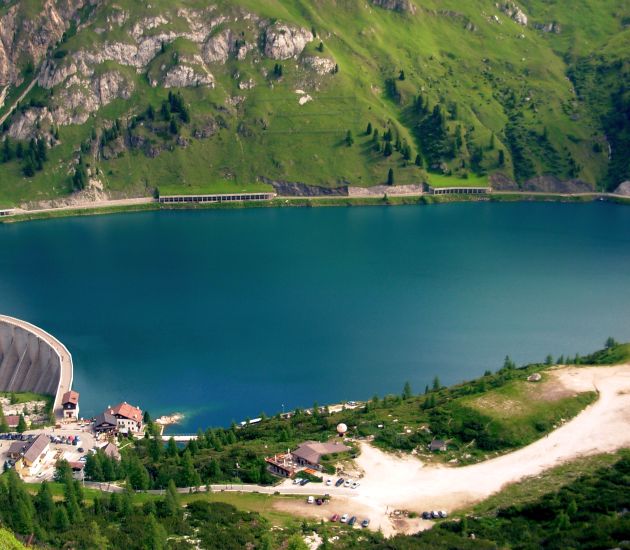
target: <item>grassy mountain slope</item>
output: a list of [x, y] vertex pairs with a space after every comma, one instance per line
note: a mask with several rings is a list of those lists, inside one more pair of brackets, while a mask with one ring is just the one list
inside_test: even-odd
[[[190, 31], [190, 13], [204, 13], [199, 19], [211, 38], [227, 30], [251, 47], [242, 60], [231, 50], [225, 64], [201, 61], [207, 37], [198, 42], [184, 37], [165, 39], [163, 48], [142, 67], [125, 66], [113, 60], [91, 63], [88, 87], [99, 74], [118, 73], [132, 90], [128, 97], [119, 97], [90, 112], [85, 123], [75, 124], [55, 121], [54, 111], [69, 88], [85, 86], [64, 80], [51, 87], [36, 87], [24, 101], [53, 111], [53, 121], [42, 118], [38, 132], [45, 136], [58, 132], [41, 170], [25, 178], [23, 160], [15, 159], [1, 165], [0, 204], [15, 204], [28, 199], [61, 196], [70, 193], [82, 142], [85, 172], [113, 195], [147, 195], [157, 187], [163, 192], [210, 191], [220, 192], [267, 189], [261, 178], [332, 187], [344, 184], [367, 186], [385, 183], [391, 167], [397, 184], [430, 181], [432, 172], [460, 184], [497, 171], [520, 183], [546, 173], [562, 179], [579, 178], [594, 187], [614, 186], [629, 175], [620, 152], [627, 145], [629, 122], [619, 117], [619, 107], [628, 97], [615, 99], [620, 75], [627, 79], [630, 8], [621, 0], [579, 0], [567, 8], [563, 2], [528, 0], [519, 4], [529, 17], [526, 27], [488, 0], [417, 0], [414, 12], [383, 9], [368, 2], [344, 0], [257, 0], [221, 1], [210, 15], [206, 3], [194, 0], [145, 4], [126, 0], [114, 3], [105, 1], [81, 12], [82, 22], [74, 35], [51, 49], [48, 57], [57, 65], [67, 64], [77, 53], [97, 51], [110, 43], [134, 44], [133, 25], [145, 27], [143, 37]], [[198, 73], [211, 72], [215, 86], [193, 85], [180, 89], [190, 113], [190, 122], [178, 121], [177, 134], [169, 131], [167, 116], [160, 120], [160, 107], [169, 92], [163, 86], [168, 71], [184, 63]], [[266, 28], [278, 20], [317, 33], [297, 57], [279, 61], [263, 54]], [[122, 127], [119, 146], [104, 152], [102, 134], [118, 117]], [[339, 70], [319, 74], [306, 59], [325, 58]], [[132, 121], [132, 116], [144, 113], [150, 103], [156, 109], [158, 122]], [[392, 154], [386, 157], [382, 136], [390, 130]], [[204, 125], [213, 127], [209, 137], [194, 137]], [[131, 134], [144, 139], [142, 147], [129, 145]], [[380, 133], [377, 139], [365, 134], [368, 123]], [[23, 115], [18, 112], [4, 125], [7, 130]], [[112, 24], [114, 14], [124, 14], [123, 24]], [[146, 25], [147, 18], [161, 18], [153, 29]], [[209, 21], [220, 17], [227, 19], [212, 27]], [[554, 30], [538, 28], [555, 22]], [[348, 130], [354, 143], [346, 143]], [[148, 155], [146, 141], [154, 148]]]

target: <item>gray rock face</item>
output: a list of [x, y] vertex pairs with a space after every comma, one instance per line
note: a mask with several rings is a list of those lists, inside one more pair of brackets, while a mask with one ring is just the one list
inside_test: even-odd
[[560, 34], [562, 30], [560, 25], [556, 22], [546, 23], [547, 24], [539, 23], [534, 24], [535, 28], [545, 33], [549, 33]]
[[303, 64], [308, 67], [314, 70], [317, 74], [322, 75], [333, 73], [335, 66], [334, 60], [324, 57], [310, 56], [303, 59]]
[[626, 196], [630, 196], [630, 181], [624, 181], [615, 189], [614, 193], [620, 195]]
[[528, 22], [528, 18], [521, 8], [511, 1], [500, 4], [496, 4], [497, 8], [499, 9], [509, 17], [519, 24], [523, 26], [527, 26]]
[[267, 28], [265, 35], [265, 41], [264, 52], [267, 57], [278, 60], [285, 60], [300, 55], [308, 43], [313, 40], [313, 35], [309, 30], [299, 27], [277, 23]]
[[372, 0], [373, 4], [380, 7], [384, 9], [401, 12], [415, 14], [416, 8], [414, 4], [409, 0]]
[[57, 42], [68, 27], [77, 10], [83, 6], [85, 0], [45, 0], [39, 12], [28, 17], [23, 16], [21, 3], [19, 2], [10, 7], [0, 19], [0, 87], [10, 84], [16, 84], [22, 81], [19, 65], [25, 58], [32, 61], [35, 66], [45, 57], [49, 47]]
[[29, 140], [37, 135], [37, 124], [48, 123], [52, 123], [53, 119], [47, 108], [29, 108], [15, 117], [8, 131], [8, 135], [15, 140]]
[[209, 73], [197, 73], [193, 67], [186, 65], [176, 65], [169, 70], [165, 76], [163, 83], [164, 88], [203, 86], [214, 87], [214, 77]]
[[234, 44], [233, 32], [227, 29], [209, 38], [204, 45], [202, 51], [202, 55], [205, 62], [210, 63], [218, 63], [222, 64], [226, 63]]

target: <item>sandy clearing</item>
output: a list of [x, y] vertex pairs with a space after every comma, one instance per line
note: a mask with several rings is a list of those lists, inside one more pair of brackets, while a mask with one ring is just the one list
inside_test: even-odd
[[334, 513], [347, 513], [370, 518], [373, 528], [381, 528], [386, 536], [401, 531], [408, 532], [428, 527], [432, 523], [406, 519], [406, 525], [395, 525], [389, 515], [395, 509], [416, 511], [443, 509], [453, 511], [482, 500], [510, 484], [581, 456], [610, 452], [630, 445], [630, 364], [611, 367], [565, 367], [553, 371], [553, 376], [568, 390], [575, 392], [599, 391], [599, 399], [573, 419], [543, 438], [522, 449], [478, 464], [461, 467], [450, 467], [442, 465], [426, 465], [412, 455], [397, 455], [386, 453], [366, 443], [361, 443], [361, 455], [356, 459], [357, 467], [365, 473], [355, 494], [334, 496], [332, 502], [322, 512], [300, 502], [293, 503], [283, 509], [295, 513], [317, 517], [328, 517]]
[[630, 445], [630, 364], [613, 367], [569, 367], [557, 370], [553, 373], [564, 386], [574, 391], [600, 391], [598, 400], [573, 419], [545, 437], [522, 449], [478, 464], [462, 467], [428, 466], [411, 456], [400, 457], [385, 453], [365, 443], [361, 444], [362, 451], [356, 462], [365, 472], [360, 498], [374, 503], [375, 508], [393, 507], [421, 511], [428, 509], [445, 508], [453, 510], [481, 500], [498, 491], [504, 486], [581, 456], [613, 451]]

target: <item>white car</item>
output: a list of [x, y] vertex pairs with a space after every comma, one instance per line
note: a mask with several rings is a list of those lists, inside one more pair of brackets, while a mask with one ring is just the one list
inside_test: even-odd
[[341, 524], [342, 523], [346, 523], [348, 520], [348, 514], [343, 514], [340, 519]]
[[360, 483], [358, 482], [353, 482], [351, 486], [352, 489], [355, 489], [359, 487]]
[[332, 479], [329, 478], [326, 482], [327, 487], [328, 486], [331, 486], [332, 484]]
[[314, 502], [314, 497], [312, 496], [308, 496], [307, 500], [307, 504], [313, 504]]
[[345, 486], [346, 488], [351, 486], [351, 480], [346, 480], [344, 484], [344, 488]]

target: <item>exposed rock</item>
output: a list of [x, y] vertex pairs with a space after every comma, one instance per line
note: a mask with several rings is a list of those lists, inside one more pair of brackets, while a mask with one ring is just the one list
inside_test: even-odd
[[307, 44], [313, 40], [313, 34], [308, 29], [290, 25], [277, 23], [267, 28], [265, 35], [265, 41], [264, 52], [266, 56], [272, 59], [283, 60], [298, 56], [304, 49]]
[[593, 188], [590, 184], [578, 179], [561, 180], [555, 176], [545, 175], [532, 178], [520, 185], [515, 182], [503, 174], [496, 173], [490, 175], [489, 180], [491, 187], [496, 190], [507, 191], [523, 191], [555, 193], [577, 193], [592, 192]]
[[380, 7], [384, 9], [415, 14], [416, 8], [414, 4], [409, 0], [372, 0], [373, 4]]
[[202, 139], [210, 137], [217, 133], [219, 129], [219, 126], [215, 120], [211, 118], [208, 118], [201, 122], [199, 127], [195, 128], [193, 132], [193, 136], [197, 139]]
[[50, 61], [43, 67], [38, 79], [38, 84], [44, 88], [49, 89], [60, 84], [78, 71], [77, 65], [72, 61], [60, 64]]
[[535, 23], [533, 27], [546, 33], [551, 33], [560, 34], [562, 30], [560, 24], [556, 22], [553, 22], [544, 24], [540, 23]]
[[623, 181], [614, 191], [614, 193], [620, 195], [626, 196], [630, 196], [630, 181]]
[[53, 119], [48, 109], [44, 108], [32, 108], [28, 109], [16, 116], [8, 131], [8, 135], [15, 140], [29, 140], [38, 134], [37, 127], [38, 124], [46, 123], [51, 124]]
[[311, 56], [303, 58], [303, 62], [306, 67], [312, 68], [316, 72], [321, 75], [329, 74], [333, 72], [335, 68], [335, 64], [334, 60], [324, 57]]
[[213, 88], [214, 86], [214, 79], [213, 75], [207, 72], [201, 73], [196, 71], [193, 67], [185, 65], [177, 65], [169, 69], [163, 81], [163, 87], [168, 88], [179, 88], [195, 86], [207, 86]]
[[133, 26], [130, 32], [133, 37], [138, 41], [145, 33], [147, 31], [168, 23], [167, 19], [160, 15], [158, 16], [150, 17], [146, 17], [136, 22]]
[[348, 196], [348, 185], [343, 185], [336, 187], [323, 187], [297, 182], [292, 182], [281, 180], [273, 180], [260, 175], [259, 181], [272, 185], [277, 194], [281, 196], [302, 196], [306, 197], [313, 196]]
[[380, 185], [369, 187], [356, 187], [352, 186], [348, 187], [348, 194], [352, 197], [381, 197], [384, 195], [392, 196], [419, 195], [423, 194], [424, 186], [421, 184], [413, 184], [411, 185], [400, 185], [396, 186]]
[[528, 18], [521, 8], [511, 1], [499, 4], [495, 5], [499, 9], [509, 17], [519, 24], [523, 26], [527, 26], [528, 22]]
[[234, 44], [232, 30], [226, 29], [221, 32], [209, 38], [204, 45], [202, 51], [203, 60], [209, 63], [217, 63], [224, 64], [227, 60]]
[[251, 79], [240, 81], [238, 85], [238, 86], [240, 90], [250, 89], [254, 88], [256, 84], [254, 80], [250, 78]]
[[0, 20], [0, 87], [10, 84], [17, 84], [22, 81], [20, 66], [26, 60], [31, 60], [36, 67], [44, 57], [50, 46], [58, 42], [76, 13], [84, 4], [84, 0], [44, 0], [39, 12], [25, 17], [23, 12], [25, 3], [18, 2], [8, 8]]
[[92, 88], [100, 104], [99, 106], [103, 106], [118, 98], [129, 99], [134, 89], [133, 82], [128, 82], [118, 71], [109, 71], [92, 80]]

